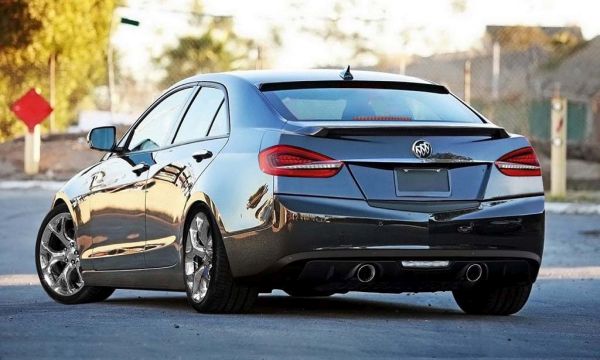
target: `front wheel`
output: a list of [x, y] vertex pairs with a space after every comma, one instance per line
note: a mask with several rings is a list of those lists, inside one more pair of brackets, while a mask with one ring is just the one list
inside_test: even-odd
[[49, 296], [58, 302], [66, 304], [74, 304], [92, 302], [105, 300], [114, 292], [113, 288], [85, 286], [81, 272], [79, 252], [75, 240], [75, 227], [70, 213], [66, 205], [62, 204], [51, 210], [44, 219], [38, 233], [35, 253], [37, 273], [42, 286]]
[[232, 276], [229, 263], [219, 230], [211, 217], [201, 210], [197, 210], [187, 220], [183, 256], [184, 270], [184, 278], [188, 300], [193, 307], [199, 312], [214, 313], [228, 313], [245, 312], [251, 308], [258, 296], [257, 288], [237, 283]]
[[531, 284], [496, 288], [482, 287], [477, 287], [469, 289], [461, 289], [453, 291], [454, 298], [460, 308], [465, 312], [469, 314], [492, 315], [510, 315], [519, 312], [527, 301], [532, 288]]

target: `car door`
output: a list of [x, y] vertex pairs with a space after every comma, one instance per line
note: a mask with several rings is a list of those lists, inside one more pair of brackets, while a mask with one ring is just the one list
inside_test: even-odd
[[104, 160], [95, 168], [91, 176], [89, 201], [90, 207], [90, 221], [89, 228], [92, 235], [92, 249], [91, 254], [94, 270], [113, 270], [145, 268], [144, 253], [146, 236], [145, 231], [145, 200], [148, 169], [155, 164], [154, 151], [170, 143], [170, 136], [193, 90], [193, 87], [184, 87], [173, 91], [160, 98], [142, 117], [132, 128], [120, 144], [121, 149]]
[[146, 266], [151, 267], [165, 267], [175, 265], [179, 259], [179, 237], [184, 219], [183, 210], [190, 196], [192, 187], [227, 142], [229, 126], [228, 113], [228, 104], [225, 89], [217, 84], [201, 84], [176, 131], [170, 148], [159, 150], [154, 153], [155, 163], [149, 171], [146, 199], [146, 250]]

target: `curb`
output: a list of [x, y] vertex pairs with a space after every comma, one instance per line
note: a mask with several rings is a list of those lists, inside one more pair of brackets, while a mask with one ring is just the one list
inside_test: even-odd
[[545, 202], [545, 209], [547, 213], [563, 214], [586, 215], [600, 215], [600, 204], [586, 203], [567, 203], [549, 202]]
[[22, 181], [12, 180], [8, 180], [6, 181], [0, 181], [0, 190], [22, 190], [37, 189], [55, 191], [57, 191], [67, 182], [63, 181], [34, 180], [26, 180]]

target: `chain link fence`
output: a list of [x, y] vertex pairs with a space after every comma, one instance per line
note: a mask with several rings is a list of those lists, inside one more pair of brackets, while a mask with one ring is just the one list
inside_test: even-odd
[[568, 140], [574, 144], [592, 144], [600, 142], [600, 36], [588, 41], [584, 40], [578, 28], [506, 27], [489, 26], [481, 44], [477, 49], [459, 53], [434, 55], [429, 57], [413, 57], [406, 68], [406, 74], [424, 78], [444, 85], [498, 125], [505, 127], [508, 131], [526, 135], [540, 142], [550, 141], [550, 98], [557, 95], [568, 99]]

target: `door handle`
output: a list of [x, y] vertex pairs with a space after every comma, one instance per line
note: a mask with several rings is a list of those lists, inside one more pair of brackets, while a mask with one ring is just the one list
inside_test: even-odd
[[196, 152], [191, 156], [197, 161], [195, 162], [200, 162], [204, 159], [207, 159], [212, 157], [212, 152], [208, 150], [200, 150]]
[[131, 171], [135, 173], [135, 174], [139, 176], [141, 174], [146, 171], [150, 168], [150, 166], [143, 162], [132, 167]]

